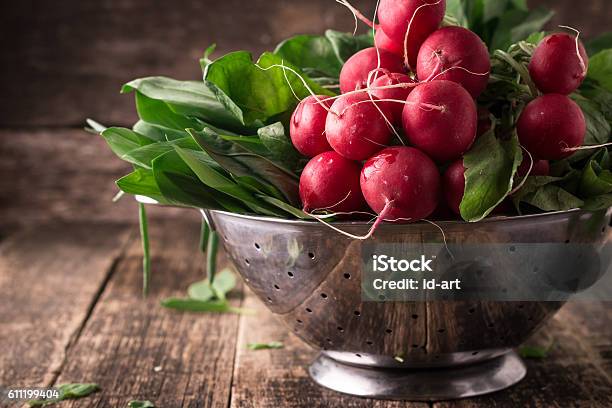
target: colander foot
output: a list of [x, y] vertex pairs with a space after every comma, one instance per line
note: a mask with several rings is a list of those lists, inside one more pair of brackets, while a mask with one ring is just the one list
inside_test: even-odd
[[499, 357], [479, 363], [465, 366], [431, 369], [383, 369], [359, 367], [338, 362], [324, 355], [320, 355], [310, 367], [309, 372], [314, 381], [324, 387], [349, 395], [379, 399], [421, 401], [437, 401], [457, 399], [487, 394], [505, 389], [521, 381], [526, 376], [526, 366], [515, 352], [510, 352]]

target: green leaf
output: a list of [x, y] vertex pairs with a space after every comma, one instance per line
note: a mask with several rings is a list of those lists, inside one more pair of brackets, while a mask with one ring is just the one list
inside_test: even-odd
[[284, 344], [281, 342], [275, 341], [271, 341], [273, 342], [263, 343], [251, 343], [247, 344], [247, 348], [250, 350], [263, 350], [276, 349], [280, 349], [284, 348]]
[[102, 132], [108, 128], [97, 122], [92, 119], [86, 119], [86, 122], [89, 127], [95, 132], [99, 134]]
[[486, 217], [502, 202], [512, 189], [514, 176], [522, 160], [522, 155], [518, 139], [515, 134], [509, 141], [501, 141], [496, 138], [493, 131], [489, 131], [478, 139], [473, 147], [464, 157], [466, 185], [464, 197], [461, 206], [461, 214], [464, 220], [472, 222], [478, 222]]
[[235, 276], [229, 268], [224, 268], [220, 273], [216, 274], [212, 284], [214, 292], [218, 299], [225, 299], [227, 294], [228, 293], [235, 288], [237, 282]]
[[612, 32], [607, 32], [589, 41], [585, 44], [586, 49], [589, 56], [592, 56], [598, 53], [607, 49], [612, 49]]
[[209, 209], [224, 209], [240, 213], [245, 211], [240, 204], [203, 184], [192, 171], [187, 164], [185, 164], [176, 151], [172, 151], [156, 158], [153, 162], [153, 173], [157, 184], [162, 194], [167, 201], [175, 205]]
[[583, 206], [584, 202], [557, 185], [551, 184], [547, 184], [536, 191], [522, 197], [522, 201], [531, 205], [544, 211], [563, 211], [580, 208]]
[[464, 6], [464, 0], [447, 0], [446, 14], [455, 20], [459, 26], [467, 28], [469, 27], [469, 23], [467, 17]]
[[302, 169], [305, 164], [303, 158], [300, 154], [294, 147], [290, 139], [286, 133], [283, 124], [278, 122], [271, 125], [258, 129], [258, 135], [261, 141], [270, 153], [272, 159], [276, 162], [283, 164], [284, 167], [294, 171]]
[[[226, 94], [243, 110], [246, 124], [259, 126], [275, 116], [293, 110], [299, 101], [310, 94], [299, 76], [280, 67], [281, 64], [299, 73], [299, 69], [288, 62], [284, 62], [280, 56], [270, 53], [263, 53], [255, 65], [249, 52], [239, 51], [225, 55], [208, 65], [205, 75], [205, 79], [213, 83]], [[325, 95], [331, 95], [331, 93], [318, 85], [301, 73], [300, 75], [314, 93]]]
[[371, 32], [364, 35], [354, 36], [350, 33], [345, 33], [332, 30], [327, 30], [324, 35], [329, 41], [336, 56], [342, 65], [352, 56], [359, 51], [366, 48], [374, 46], [373, 38]]
[[58, 398], [43, 400], [31, 400], [27, 402], [30, 407], [42, 407], [54, 404], [69, 399], [77, 399], [85, 397], [95, 392], [100, 390], [100, 388], [97, 384], [91, 383], [86, 383], [82, 384], [78, 383], [73, 383], [69, 384], [63, 384], [58, 386], [59, 395]]
[[310, 35], [299, 35], [284, 41], [278, 45], [274, 53], [284, 60], [298, 67], [305, 72], [312, 71], [321, 75], [310, 75], [313, 79], [317, 76], [326, 76], [338, 79], [343, 64], [337, 55], [331, 43], [327, 37]]
[[[245, 126], [242, 113], [235, 103], [216, 86], [205, 81], [180, 81], [163, 77], [149, 77], [134, 80], [123, 86], [122, 92], [127, 93], [135, 90], [148, 98], [164, 102], [171, 111], [179, 115], [198, 118], [217, 126], [230, 129], [241, 129]], [[141, 118], [149, 123], [149, 120]], [[194, 126], [187, 126], [183, 128]]]
[[612, 194], [607, 194], [599, 196], [590, 198], [586, 200], [582, 208], [589, 211], [593, 211], [606, 210], [612, 207]]
[[[601, 111], [600, 106], [594, 102], [578, 96], [574, 96], [573, 98], [580, 107], [585, 117], [587, 128], [584, 144], [586, 146], [603, 144], [609, 142], [612, 131], [611, 125]], [[593, 154], [593, 150], [584, 150], [582, 151], [578, 151], [571, 156], [569, 160], [571, 162], [575, 162], [583, 160]]]
[[261, 199], [273, 205], [300, 219], [308, 220], [312, 220], [314, 218], [308, 215], [301, 210], [276, 198], [265, 196], [260, 196]]
[[137, 91], [135, 95], [136, 108], [140, 119], [145, 122], [155, 126], [159, 126], [162, 129], [173, 129], [175, 132], [166, 132], [168, 136], [173, 137], [178, 133], [181, 137], [185, 137], [185, 128], [201, 128], [200, 122], [196, 118], [187, 116], [177, 113], [171, 109], [171, 106], [162, 100], [151, 98], [142, 93]]
[[200, 181], [209, 187], [226, 194], [238, 200], [256, 212], [266, 215], [278, 216], [283, 214], [274, 209], [254, 196], [252, 192], [244, 188], [216, 170], [207, 163], [208, 156], [199, 152], [183, 149], [176, 145], [175, 150], [181, 158], [191, 169], [196, 174]]
[[589, 78], [596, 81], [605, 89], [612, 92], [612, 49], [607, 49], [602, 51], [591, 57], [589, 62], [588, 77]]
[[136, 132], [156, 141], [166, 141], [178, 139], [188, 136], [188, 134], [184, 130], [173, 129], [169, 128], [159, 125], [149, 123], [143, 120], [140, 120], [131, 128]]
[[154, 142], [154, 141], [127, 128], [112, 127], [104, 130], [100, 135], [104, 138], [111, 149], [117, 156], [121, 158], [126, 154], [133, 150]]
[[128, 408], [155, 408], [155, 404], [147, 400], [143, 401], [138, 400], [135, 400], [128, 402]]
[[580, 187], [580, 195], [585, 198], [606, 195], [612, 192], [612, 172], [606, 169], [602, 169], [595, 160], [590, 160], [583, 172]]
[[235, 176], [242, 177], [246, 176], [255, 178], [263, 183], [270, 183], [278, 189], [289, 203], [298, 205], [299, 201], [298, 184], [298, 180], [296, 176], [275, 164], [271, 161], [261, 156], [248, 151], [236, 144], [224, 139], [211, 129], [205, 128], [200, 132], [193, 130], [188, 130], [196, 142], [220, 165], [227, 171]]
[[506, 50], [511, 44], [516, 43], [527, 38], [533, 33], [541, 30], [554, 14], [552, 11], [543, 8], [539, 8], [530, 12], [517, 9], [511, 10], [504, 13], [489, 45], [491, 50], [498, 50], [496, 49]]
[[[152, 162], [158, 157], [170, 151], [172, 151], [177, 147], [194, 150], [201, 151], [200, 147], [194, 141], [189, 135], [180, 139], [176, 139], [169, 142], [159, 142], [146, 145], [130, 151], [121, 157], [124, 160], [128, 162], [147, 169], [152, 169]], [[209, 158], [208, 158], [209, 163], [215, 163]]]
[[547, 357], [549, 353], [549, 348], [534, 346], [524, 346], [518, 349], [519, 354], [522, 358], [529, 359], [543, 359]]
[[502, 16], [506, 10], [509, 0], [496, 0], [492, 1], [485, 1], [484, 3], [483, 20], [485, 23]]
[[199, 312], [224, 313], [247, 314], [253, 314], [252, 310], [234, 307], [230, 306], [226, 301], [216, 300], [202, 301], [193, 299], [169, 298], [161, 301], [161, 306], [171, 309], [180, 311]]
[[134, 195], [139, 195], [148, 197], [156, 201], [161, 204], [169, 204], [163, 196], [157, 185], [152, 171], [138, 168], [131, 173], [117, 180], [116, 184], [123, 192]]
[[213, 290], [208, 279], [196, 282], [190, 285], [188, 289], [188, 294], [191, 299], [202, 301], [207, 301], [212, 299], [215, 295]]

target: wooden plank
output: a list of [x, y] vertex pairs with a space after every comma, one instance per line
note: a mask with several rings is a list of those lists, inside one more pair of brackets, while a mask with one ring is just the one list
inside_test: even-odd
[[[418, 408], [427, 408], [428, 404], [401, 402], [378, 401], [347, 396], [325, 389], [315, 384], [309, 377], [307, 369], [317, 353], [294, 335], [277, 320], [249, 290], [245, 298], [244, 307], [255, 310], [258, 315], [241, 317], [232, 390], [231, 407], [254, 407], [258, 408], [273, 407], [291, 408], [296, 407], [332, 407], [355, 408], [359, 407]], [[285, 345], [284, 349], [251, 351], [246, 348], [248, 343], [280, 341]]]
[[[250, 50], [256, 56], [264, 50], [272, 50], [281, 40], [298, 33], [320, 33], [330, 27], [347, 31], [353, 29], [353, 16], [345, 8], [327, 0], [313, 0], [306, 2], [273, 2], [265, 0], [233, 0], [219, 1], [183, 0], [179, 2], [158, 2], [153, 6], [146, 0], [123, 2], [99, 2], [68, 0], [55, 4], [30, 0], [0, 4], [3, 25], [4, 51], [0, 56], [0, 65], [9, 69], [0, 78], [3, 96], [0, 100], [0, 126], [82, 126], [85, 117], [92, 117], [108, 124], [132, 124], [136, 116], [132, 97], [118, 94], [122, 85], [135, 78], [154, 75], [164, 75], [184, 79], [200, 79], [202, 75], [198, 61], [206, 47], [213, 43], [218, 45], [218, 55], [237, 50]], [[375, 4], [369, 0], [356, 0], [354, 4], [370, 15]]]
[[[218, 55], [237, 50], [248, 50], [257, 55], [264, 50], [272, 50], [279, 41], [297, 33], [321, 33], [328, 28], [347, 31], [353, 30], [353, 18], [349, 11], [329, 0], [291, 1], [244, 0], [159, 2], [152, 7], [148, 0], [106, 2], [67, 0], [59, 2], [24, 0], [1, 3], [0, 10], [2, 16], [4, 45], [0, 60], [4, 75], [0, 76], [0, 89], [4, 90], [0, 104], [0, 126], [82, 126], [84, 117], [93, 117], [109, 124], [127, 124], [135, 119], [132, 97], [119, 95], [121, 85], [134, 78], [153, 75], [165, 75], [183, 79], [198, 79], [202, 76], [198, 61], [207, 45], [218, 43]], [[575, 12], [575, 0], [530, 0], [532, 6], [545, 4], [559, 11], [550, 28], [562, 24], [576, 26], [587, 37], [606, 31], [612, 18], [612, 11], [607, 0], [590, 0], [581, 5], [580, 13]], [[375, 2], [371, 0], [350, 1], [368, 16], [372, 16]]]
[[[117, 266], [117, 270], [93, 312], [76, 345], [69, 351], [67, 362], [58, 382], [97, 382], [103, 390], [86, 400], [65, 403], [65, 407], [124, 407], [130, 399], [152, 400], [158, 407], [226, 407], [229, 399], [238, 320], [238, 316], [227, 314], [200, 314], [176, 312], [164, 309], [159, 304], [160, 299], [172, 296], [185, 296], [187, 285], [203, 277], [204, 258], [198, 251], [199, 217], [194, 213], [183, 218], [152, 222], [150, 226], [153, 263], [151, 288], [152, 292], [146, 300], [141, 297], [141, 253], [139, 244], [135, 243], [126, 256]], [[233, 301], [237, 305], [241, 302], [239, 296]], [[220, 259], [221, 266], [227, 261]]]
[[595, 351], [596, 345], [602, 345], [602, 350], [610, 350], [611, 337], [605, 335], [612, 325], [612, 316], [608, 304], [570, 303], [565, 307], [535, 335], [527, 344], [548, 347], [553, 341], [555, 345], [547, 358], [540, 360], [527, 360], [528, 372], [526, 379], [513, 388], [491, 395], [465, 400], [433, 404], [435, 408], [463, 408], [520, 406], [543, 407], [561, 407], [572, 406], [607, 407], [612, 406], [612, 383], [604, 368], [611, 358], [604, 353], [602, 357]]
[[78, 334], [110, 272], [113, 264], [124, 248], [128, 234], [128, 228], [114, 224], [57, 224], [36, 227], [11, 236], [0, 246], [0, 386], [45, 386], [53, 382], [64, 361], [66, 348]]

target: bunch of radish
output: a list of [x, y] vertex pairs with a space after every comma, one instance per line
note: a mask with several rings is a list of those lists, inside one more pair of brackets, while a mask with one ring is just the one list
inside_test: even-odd
[[[482, 40], [468, 29], [453, 26], [441, 27], [446, 7], [446, 0], [381, 0], [378, 9], [379, 24], [370, 23], [376, 29], [375, 46], [356, 53], [345, 63], [340, 76], [340, 97], [312, 96], [301, 101], [291, 119], [291, 139], [297, 150], [311, 159], [301, 175], [300, 194], [304, 210], [309, 213], [324, 211], [338, 214], [368, 211], [368, 207], [378, 214], [378, 221], [415, 221], [427, 219], [439, 208], [448, 208], [459, 215], [465, 187], [463, 157], [479, 136], [491, 127], [488, 112], [477, 106], [476, 99], [487, 88], [491, 67], [489, 52]], [[534, 82], [545, 94], [528, 104], [516, 124], [520, 142], [534, 160], [523, 163], [518, 175], [548, 175], [548, 160], [557, 160], [572, 155], [572, 149], [582, 145], [585, 135], [585, 119], [579, 107], [567, 96], [580, 85], [586, 74], [587, 56], [577, 39], [568, 34], [556, 34], [544, 39], [533, 55], [530, 72]]]

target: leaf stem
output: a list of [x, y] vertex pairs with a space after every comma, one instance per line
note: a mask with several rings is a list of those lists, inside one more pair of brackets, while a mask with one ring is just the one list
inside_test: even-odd
[[150, 275], [151, 269], [150, 254], [150, 250], [148, 228], [148, 223], [145, 205], [139, 202], [139, 216], [140, 232], [143, 251], [143, 296], [147, 297], [149, 290]]
[[199, 246], [201, 253], [205, 253], [207, 248], [208, 242], [209, 241], [210, 229], [207, 222], [203, 218], [201, 225], [201, 229]]
[[216, 271], [216, 266], [218, 247], [218, 241], [219, 237], [217, 232], [211, 230], [208, 238], [206, 255], [207, 259], [207, 277], [210, 285], [212, 286], [214, 278]]
[[501, 50], [495, 50], [494, 56], [507, 63], [513, 67], [518, 73], [523, 80], [528, 86], [530, 90], [531, 95], [535, 98], [539, 95], [538, 90], [531, 78], [529, 73], [525, 66], [520, 63], [509, 54]]

